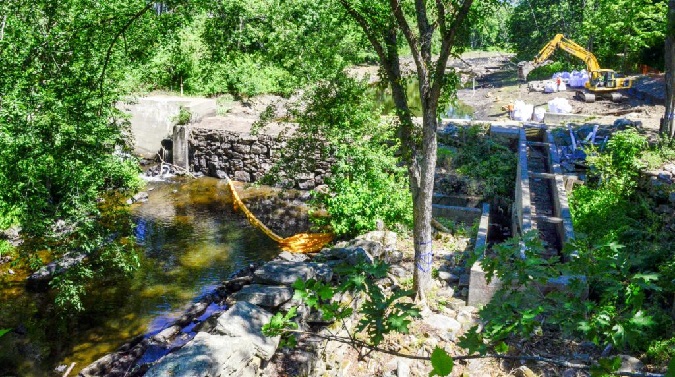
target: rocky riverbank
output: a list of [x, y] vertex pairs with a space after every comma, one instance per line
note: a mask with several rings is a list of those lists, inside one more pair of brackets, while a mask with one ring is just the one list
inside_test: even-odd
[[[120, 376], [211, 375], [264, 376], [299, 375], [343, 375], [349, 368], [362, 368], [362, 361], [354, 360], [351, 367], [344, 363], [353, 356], [351, 345], [324, 341], [322, 346], [309, 336], [301, 339], [301, 347], [291, 350], [277, 350], [279, 339], [263, 337], [261, 327], [275, 312], [299, 305], [297, 321], [302, 330], [317, 330], [318, 334], [335, 332], [335, 324], [325, 321], [293, 298], [292, 284], [297, 280], [315, 279], [338, 284], [341, 278], [333, 269], [337, 265], [386, 261], [392, 265], [387, 278], [378, 282], [385, 292], [408, 287], [412, 273], [412, 256], [400, 251], [408, 249], [410, 240], [399, 240], [394, 232], [376, 231], [326, 249], [312, 256], [282, 253], [273, 261], [243, 270], [222, 284], [212, 293], [196, 303], [177, 320], [159, 332], [135, 339], [82, 370], [79, 376]], [[476, 309], [466, 306], [461, 298], [463, 290], [459, 288], [465, 270], [455, 264], [454, 250], [442, 247], [443, 242], [437, 240], [441, 256], [434, 292], [434, 311], [429, 310], [416, 326], [425, 329], [423, 338], [407, 335], [399, 347], [400, 352], [417, 354], [429, 344], [450, 347], [460, 334], [474, 324]], [[339, 326], [350, 326], [343, 331], [353, 331], [359, 319], [355, 316]], [[382, 368], [393, 363], [377, 358], [378, 363], [369, 362]], [[395, 362], [397, 368], [404, 369], [411, 366], [407, 361]], [[455, 240], [458, 247], [468, 247], [466, 240]], [[410, 349], [423, 342], [424, 348]], [[429, 368], [422, 363], [419, 367], [425, 370]]]

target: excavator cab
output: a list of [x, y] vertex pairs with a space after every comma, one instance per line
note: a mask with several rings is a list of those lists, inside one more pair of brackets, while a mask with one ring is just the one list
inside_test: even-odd
[[594, 90], [613, 90], [617, 89], [617, 75], [615, 71], [611, 70], [600, 70], [598, 71], [594, 71], [590, 73], [589, 85], [588, 88]]

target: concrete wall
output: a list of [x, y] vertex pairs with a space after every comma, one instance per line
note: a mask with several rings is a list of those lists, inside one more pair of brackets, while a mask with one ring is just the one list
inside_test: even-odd
[[134, 103], [120, 103], [117, 107], [131, 116], [130, 121], [135, 140], [135, 152], [145, 158], [153, 158], [161, 147], [161, 140], [172, 136], [174, 122], [173, 118], [177, 115], [181, 105], [191, 112], [193, 122], [215, 113], [216, 106], [215, 99], [168, 96], [153, 96], [136, 99]]
[[561, 218], [563, 222], [557, 226], [560, 239], [563, 244], [574, 238], [574, 231], [568, 202], [567, 193], [564, 182], [564, 177], [560, 163], [560, 159], [553, 137], [550, 130], [546, 130], [546, 140], [549, 144], [549, 164], [551, 171], [555, 176], [555, 181], [552, 188], [552, 196], [554, 207], [554, 216]]
[[[467, 305], [477, 307], [481, 307], [489, 303], [496, 292], [502, 285], [501, 281], [496, 276], [488, 284], [486, 274], [483, 270], [479, 260], [472, 265], [470, 272], [469, 293], [468, 291]], [[482, 252], [484, 255], [487, 244], [488, 231], [489, 227], [489, 218], [490, 208], [488, 204], [483, 204], [477, 237], [474, 248], [475, 252]]]

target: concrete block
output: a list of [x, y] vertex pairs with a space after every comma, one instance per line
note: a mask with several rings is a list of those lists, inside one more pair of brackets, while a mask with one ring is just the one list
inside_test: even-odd
[[481, 265], [480, 266], [480, 261], [475, 262], [470, 271], [470, 277], [469, 292], [467, 301], [467, 305], [477, 307], [481, 307], [489, 303], [496, 292], [502, 285], [502, 282], [496, 277], [492, 279], [490, 283], [487, 282], [486, 274]]

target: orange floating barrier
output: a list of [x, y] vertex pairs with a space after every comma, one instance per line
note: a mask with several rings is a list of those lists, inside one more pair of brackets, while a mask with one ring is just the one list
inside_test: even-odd
[[257, 219], [253, 213], [247, 208], [238, 195], [232, 181], [227, 177], [229, 187], [232, 193], [234, 206], [235, 210], [240, 209], [242, 210], [251, 224], [260, 230], [273, 240], [278, 243], [283, 250], [296, 253], [309, 253], [321, 250], [325, 245], [333, 240], [334, 236], [332, 233], [301, 233], [285, 238], [279, 236]]

